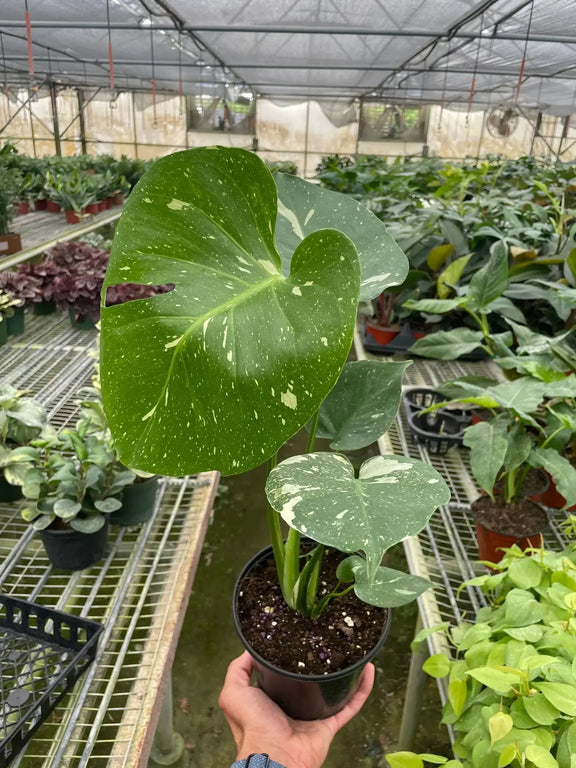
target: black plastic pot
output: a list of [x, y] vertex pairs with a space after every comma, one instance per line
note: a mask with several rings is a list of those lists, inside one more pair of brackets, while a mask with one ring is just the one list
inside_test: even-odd
[[46, 315], [53, 314], [56, 310], [56, 303], [53, 301], [41, 301], [33, 304], [33, 314], [38, 315]]
[[152, 515], [154, 511], [156, 497], [158, 485], [158, 476], [154, 476], [142, 482], [126, 486], [122, 493], [122, 507], [117, 511], [112, 513], [109, 518], [110, 523], [125, 526], [139, 525], [147, 521]]
[[255, 674], [259, 687], [290, 717], [297, 720], [314, 720], [327, 718], [342, 710], [358, 689], [362, 673], [365, 667], [378, 653], [387, 639], [391, 623], [391, 611], [388, 609], [384, 626], [378, 642], [366, 656], [348, 668], [323, 675], [302, 675], [283, 670], [269, 662], [257, 653], [251, 646], [242, 632], [237, 609], [239, 594], [245, 577], [261, 560], [272, 557], [272, 547], [270, 546], [255, 555], [245, 566], [236, 582], [233, 599], [233, 620], [240, 639], [245, 647], [253, 658]]
[[12, 502], [22, 498], [22, 491], [20, 486], [12, 485], [6, 481], [3, 470], [0, 470], [0, 502]]
[[6, 344], [8, 337], [8, 326], [7, 321], [8, 320], [4, 319], [0, 321], [0, 346]]
[[407, 390], [402, 394], [402, 401], [413, 439], [425, 445], [429, 453], [438, 454], [446, 453], [450, 448], [462, 445], [466, 427], [472, 423], [472, 417], [469, 411], [461, 409], [449, 408], [441, 408], [425, 413], [421, 412], [434, 404], [445, 401], [445, 396], [431, 388], [420, 387]]
[[85, 315], [81, 315], [77, 316], [74, 307], [69, 307], [68, 311], [72, 327], [78, 330], [89, 330], [94, 329], [95, 323], [89, 316]]
[[25, 318], [23, 307], [15, 307], [13, 316], [7, 318], [7, 327], [8, 335], [19, 335], [24, 332]]
[[53, 568], [72, 571], [79, 571], [98, 563], [104, 556], [107, 544], [109, 523], [107, 517], [104, 526], [97, 532], [90, 534], [85, 534], [73, 529], [45, 529], [38, 532]]

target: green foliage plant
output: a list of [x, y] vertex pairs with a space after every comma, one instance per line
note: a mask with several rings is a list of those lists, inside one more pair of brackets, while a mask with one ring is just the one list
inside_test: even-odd
[[454, 746], [455, 761], [433, 755], [403, 752], [386, 755], [390, 768], [422, 768], [424, 763], [439, 764], [455, 768], [574, 768], [576, 760], [576, 557], [573, 546], [561, 553], [539, 550], [524, 554], [516, 547], [510, 548], [499, 566], [499, 572], [474, 578], [465, 585], [481, 587], [490, 604], [479, 610], [474, 623], [463, 622], [448, 632], [455, 652], [452, 659], [439, 655], [430, 657], [423, 667], [432, 677], [446, 678], [448, 694], [442, 721], [453, 726], [457, 736]]
[[[353, 588], [361, 600], [388, 608], [411, 601], [430, 586], [427, 581], [380, 566], [385, 550], [424, 527], [436, 507], [449, 499], [449, 490], [440, 475], [430, 466], [402, 456], [379, 456], [364, 462], [357, 477], [349, 460], [342, 453], [314, 452], [316, 434], [329, 438], [334, 451], [358, 448], [374, 442], [393, 422], [399, 402], [404, 363], [346, 362], [352, 341], [358, 304], [403, 281], [407, 270], [407, 261], [380, 221], [358, 202], [287, 175], [272, 174], [257, 156], [244, 150], [210, 147], [177, 153], [157, 161], [131, 193], [116, 231], [104, 289], [126, 282], [175, 286], [171, 293], [102, 309], [101, 372], [103, 402], [121, 461], [140, 470], [176, 476], [211, 470], [236, 475], [268, 461], [268, 518], [279, 581], [286, 603], [304, 615], [318, 616], [329, 600]], [[318, 588], [320, 566], [326, 545], [348, 555], [338, 569], [339, 586], [329, 595], [321, 597]], [[276, 463], [279, 448], [309, 422], [308, 453]], [[302, 534], [316, 542], [311, 552], [300, 551]], [[285, 542], [280, 519], [290, 526]]]
[[4, 469], [9, 462], [13, 451], [18, 447], [27, 445], [31, 440], [39, 436], [47, 428], [47, 416], [43, 407], [35, 400], [29, 396], [30, 392], [26, 390], [19, 390], [7, 384], [0, 384], [0, 468]]
[[43, 530], [49, 526], [66, 527], [88, 534], [97, 532], [105, 523], [107, 515], [121, 508], [121, 494], [125, 486], [133, 482], [136, 475], [129, 470], [118, 465], [117, 458], [112, 446], [103, 439], [101, 434], [90, 432], [92, 420], [85, 417], [80, 419], [75, 428], [62, 430], [59, 434], [52, 430], [31, 441], [30, 445], [13, 450], [5, 469], [6, 478], [11, 484], [20, 485], [28, 502], [22, 513], [23, 518], [37, 530]]

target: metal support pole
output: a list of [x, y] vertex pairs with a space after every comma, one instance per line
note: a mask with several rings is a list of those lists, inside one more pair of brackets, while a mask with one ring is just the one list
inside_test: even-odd
[[130, 94], [132, 111], [133, 127], [133, 132], [134, 154], [135, 158], [138, 158], [138, 141], [136, 123], [135, 95], [133, 91]]
[[306, 108], [305, 138], [304, 157], [304, 161], [303, 178], [307, 178], [307, 170], [308, 148], [309, 120], [310, 116], [310, 99], [308, 99], [306, 103], [307, 107]]
[[529, 155], [532, 158], [534, 149], [535, 141], [538, 136], [540, 129], [542, 121], [542, 112], [538, 112], [536, 121], [534, 125], [534, 128], [531, 140], [531, 143]]
[[78, 114], [80, 131], [80, 135], [81, 149], [83, 154], [88, 154], [86, 138], [85, 127], [84, 107], [85, 109], [83, 89], [77, 88]]
[[563, 124], [561, 136], [559, 142], [556, 158], [557, 162], [559, 160], [562, 154], [562, 148], [564, 141], [567, 137], [570, 118], [568, 115], [563, 118]]
[[173, 726], [173, 706], [172, 677], [170, 673], [168, 677], [166, 690], [162, 704], [151, 753], [152, 760], [160, 765], [171, 765], [178, 761], [183, 753], [184, 749], [184, 741], [181, 735], [174, 731]]
[[31, 136], [33, 148], [34, 157], [37, 157], [36, 144], [35, 133], [34, 129], [33, 116], [31, 105], [31, 101], [29, 97], [26, 102], [28, 107], [29, 119], [30, 124]]
[[57, 103], [57, 95], [55, 86], [50, 82], [50, 98], [52, 114], [55, 149], [56, 155], [60, 156], [62, 155], [59, 127]]
[[[398, 745], [399, 751], [409, 751], [412, 747], [418, 724], [426, 681], [426, 675], [422, 667], [428, 656], [428, 647], [427, 642], [423, 640], [418, 650], [412, 653], [406, 690], [406, 695], [403, 710]], [[415, 633], [416, 635], [423, 627], [420, 615], [418, 616]]]

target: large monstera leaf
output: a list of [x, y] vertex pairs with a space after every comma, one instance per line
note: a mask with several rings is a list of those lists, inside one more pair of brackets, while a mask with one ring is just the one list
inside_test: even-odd
[[334, 228], [346, 234], [354, 243], [358, 251], [362, 270], [362, 281], [359, 299], [366, 301], [377, 297], [386, 288], [403, 283], [408, 273], [408, 262], [406, 256], [386, 230], [384, 224], [362, 204], [347, 196], [327, 190], [291, 175], [275, 174], [275, 179], [278, 190], [278, 217], [276, 225], [276, 242], [282, 261], [283, 271], [288, 272], [292, 255], [300, 242], [308, 235], [321, 229]]
[[104, 405], [122, 462], [134, 468], [174, 476], [212, 469], [231, 475], [250, 469], [268, 458], [311, 417], [336, 382], [351, 345], [360, 285], [360, 268], [356, 249], [346, 236], [330, 229], [314, 233], [298, 244], [288, 277], [283, 276], [274, 240], [277, 200], [274, 178], [256, 155], [242, 150], [213, 147], [180, 152], [157, 161], [133, 191], [118, 225], [104, 287], [128, 283], [175, 286], [170, 293], [102, 309], [101, 375]]
[[429, 465], [414, 459], [392, 455], [379, 456], [369, 459], [360, 468], [359, 477], [355, 479], [354, 468], [347, 458], [339, 454], [323, 453], [311, 453], [286, 459], [270, 472], [265, 490], [271, 505], [291, 527], [319, 542], [345, 552], [363, 552], [367, 557], [367, 580], [374, 581], [383, 553], [407, 536], [414, 535], [424, 527], [436, 508], [450, 499], [450, 491], [439, 473]]

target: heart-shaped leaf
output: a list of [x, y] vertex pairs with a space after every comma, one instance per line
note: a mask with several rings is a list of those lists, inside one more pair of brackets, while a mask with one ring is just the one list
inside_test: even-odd
[[464, 445], [470, 449], [470, 463], [473, 474], [480, 487], [487, 493], [492, 495], [497, 477], [503, 465], [508, 448], [508, 444], [505, 431], [501, 430], [494, 422], [480, 422], [467, 428], [464, 435]]
[[457, 328], [450, 331], [439, 331], [428, 335], [414, 343], [409, 351], [421, 356], [444, 360], [455, 360], [461, 355], [469, 353], [480, 347], [484, 337], [480, 331], [476, 331], [466, 328]]
[[430, 582], [420, 577], [411, 575], [397, 570], [380, 566], [376, 570], [375, 576], [371, 579], [368, 572], [366, 559], [354, 555], [341, 562], [337, 571], [338, 578], [346, 582], [347, 570], [352, 572], [354, 579], [354, 590], [357, 596], [364, 602], [377, 606], [391, 608], [401, 606], [413, 601], [432, 586]]
[[317, 436], [332, 440], [330, 447], [335, 450], [357, 450], [375, 442], [390, 426], [396, 417], [401, 395], [402, 375], [411, 362], [355, 361], [346, 364], [336, 385], [325, 400], [320, 409]]
[[360, 286], [360, 269], [356, 249], [345, 235], [328, 229], [313, 233], [300, 243], [292, 259], [290, 277], [282, 276], [274, 242], [277, 194], [273, 177], [259, 158], [247, 151], [214, 147], [180, 152], [158, 160], [132, 192], [118, 226], [104, 288], [121, 283], [174, 284], [172, 292], [103, 309], [101, 359], [103, 402], [123, 464], [155, 473], [178, 475], [213, 469], [235, 475], [263, 462], [308, 421], [336, 382], [351, 346]]
[[334, 547], [343, 552], [365, 552], [368, 563], [368, 578], [373, 581], [384, 551], [407, 536], [414, 535], [424, 527], [437, 507], [450, 499], [450, 491], [439, 473], [429, 465], [411, 458], [390, 455], [371, 458], [362, 465], [358, 480], [354, 475], [354, 468], [347, 458], [338, 454], [312, 453], [287, 459], [273, 469], [268, 478], [266, 492], [271, 505], [291, 527], [321, 543]]
[[349, 237], [357, 248], [362, 270], [362, 281], [360, 291], [360, 301], [367, 301], [377, 296], [388, 287], [401, 284], [405, 280], [408, 270], [407, 258], [379, 219], [363, 205], [350, 197], [327, 190], [291, 175], [275, 174], [275, 179], [278, 190], [278, 217], [276, 223], [276, 242], [282, 261], [283, 272], [288, 275], [292, 255], [301, 241], [308, 235], [321, 229], [334, 229], [342, 232]]

